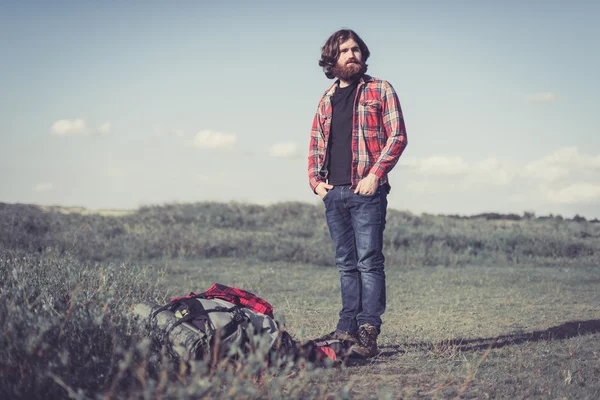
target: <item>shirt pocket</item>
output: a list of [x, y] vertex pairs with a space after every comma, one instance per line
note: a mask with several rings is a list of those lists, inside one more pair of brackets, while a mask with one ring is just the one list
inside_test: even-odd
[[323, 115], [323, 114], [319, 116], [321, 127], [322, 130], [325, 135], [329, 133], [331, 122], [331, 116], [329, 115]]
[[365, 136], [377, 136], [380, 134], [382, 127], [382, 103], [378, 100], [364, 100], [359, 102], [358, 106], [359, 122], [359, 128], [364, 132]]

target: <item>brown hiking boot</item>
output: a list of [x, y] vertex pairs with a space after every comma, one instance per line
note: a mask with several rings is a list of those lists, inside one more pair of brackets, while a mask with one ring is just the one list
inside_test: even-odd
[[349, 333], [347, 332], [341, 331], [337, 331], [337, 330], [323, 336], [315, 340], [319, 341], [330, 340], [335, 340], [346, 341], [351, 343], [354, 344], [358, 343], [357, 338]]
[[378, 332], [376, 327], [367, 323], [365, 323], [359, 327], [357, 334], [358, 343], [350, 347], [350, 353], [351, 355], [363, 358], [368, 358], [372, 357], [377, 354], [377, 340]]

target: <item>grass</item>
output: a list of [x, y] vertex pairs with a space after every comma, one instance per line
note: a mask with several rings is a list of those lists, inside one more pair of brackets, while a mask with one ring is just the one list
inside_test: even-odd
[[[405, 397], [522, 398], [536, 397], [553, 398], [597, 398], [600, 394], [600, 305], [599, 276], [596, 268], [482, 267], [445, 267], [409, 269], [387, 266], [388, 306], [380, 339], [380, 355], [371, 360], [353, 363], [334, 373], [326, 383], [331, 388], [352, 387], [351, 394], [357, 398]], [[205, 287], [218, 280], [245, 287], [268, 298], [278, 310], [284, 313], [290, 330], [311, 338], [335, 326], [339, 303], [338, 272], [334, 269], [325, 269], [307, 264], [246, 262], [233, 259], [216, 263], [208, 261], [174, 263], [170, 268], [176, 273], [170, 276], [167, 287], [176, 292], [184, 282], [191, 288]]]
[[[435, 216], [417, 216], [393, 212], [386, 233], [389, 257], [386, 265], [388, 306], [379, 342], [380, 352], [375, 358], [328, 369], [287, 365], [283, 370], [267, 367], [260, 352], [236, 367], [195, 363], [187, 373], [144, 336], [129, 317], [131, 305], [139, 301], [163, 302], [169, 297], [207, 288], [215, 282], [242, 287], [267, 299], [297, 338], [314, 338], [334, 328], [340, 303], [338, 270], [321, 266], [333, 257], [322, 240], [323, 226], [306, 222], [321, 215], [315, 207], [228, 205], [184, 205], [142, 209], [127, 215], [116, 217], [45, 212], [34, 207], [0, 204], [0, 398], [271, 398], [392, 398], [600, 398], [600, 275], [597, 267], [599, 224], [558, 219], [463, 219]], [[199, 242], [202, 252], [194, 253], [181, 248]], [[409, 237], [407, 250], [392, 245]]]
[[[299, 203], [287, 203], [265, 206], [230, 203], [202, 203], [145, 207], [119, 217], [95, 214], [65, 213], [55, 210], [48, 212], [34, 206], [0, 204], [0, 249], [18, 249], [35, 252], [50, 248], [74, 254], [84, 261], [138, 262], [147, 260], [221, 258], [251, 258], [263, 261], [289, 261], [331, 266], [332, 245], [325, 221], [323, 207]], [[424, 215], [419, 216], [389, 209], [384, 240], [388, 263], [408, 267], [426, 266], [499, 265], [595, 266], [600, 264], [600, 224], [579, 218], [571, 220], [555, 217], [522, 218], [518, 216], [489, 214], [470, 218]]]
[[82, 207], [73, 207], [51, 206], [39, 206], [40, 209], [46, 212], [53, 212], [66, 214], [97, 215], [113, 217], [123, 216], [131, 214], [136, 211], [129, 209], [89, 209]]

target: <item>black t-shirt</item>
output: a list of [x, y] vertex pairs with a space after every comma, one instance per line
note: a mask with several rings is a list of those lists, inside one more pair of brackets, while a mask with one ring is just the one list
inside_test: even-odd
[[330, 134], [329, 157], [328, 168], [329, 172], [328, 183], [335, 186], [342, 185], [351, 185], [352, 151], [352, 140], [354, 104], [358, 84], [358, 80], [352, 84], [344, 88], [338, 87], [332, 99], [332, 117]]

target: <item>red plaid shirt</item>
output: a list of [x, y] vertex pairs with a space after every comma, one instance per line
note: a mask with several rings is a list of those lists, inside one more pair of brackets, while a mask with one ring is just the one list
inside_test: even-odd
[[[379, 176], [379, 185], [388, 184], [387, 175], [395, 165], [407, 145], [407, 136], [402, 112], [399, 100], [395, 91], [389, 82], [365, 75], [360, 80], [354, 105], [354, 110], [352, 140], [352, 164], [351, 168], [352, 188], [356, 187], [359, 181], [371, 173]], [[326, 182], [327, 172], [324, 165], [331, 125], [332, 109], [332, 97], [339, 85], [336, 81], [321, 98], [312, 126], [308, 159], [308, 174], [310, 187], [314, 192], [319, 182]]]
[[171, 298], [171, 302], [186, 298], [193, 298], [197, 297], [209, 299], [221, 299], [237, 305], [243, 306], [255, 311], [266, 315], [273, 318], [273, 307], [265, 300], [245, 290], [216, 283], [205, 292], [201, 293], [197, 292], [191, 292], [188, 296]]

